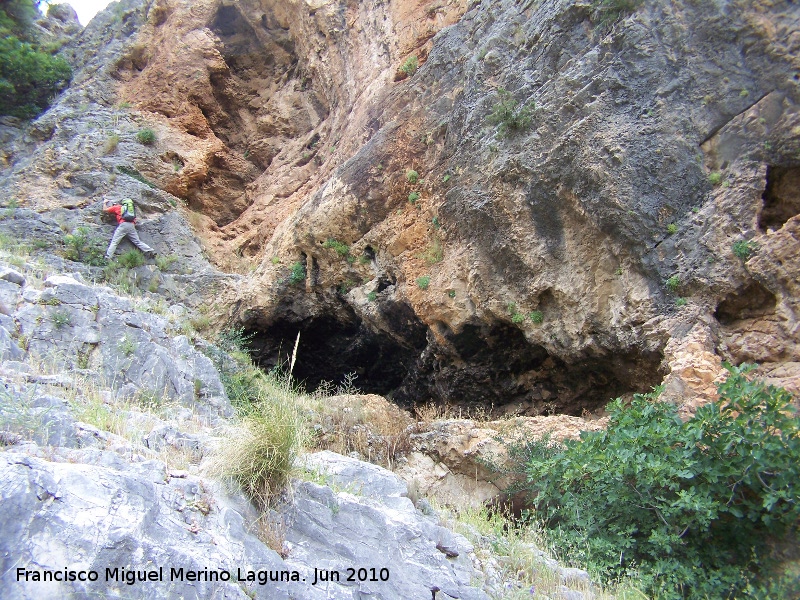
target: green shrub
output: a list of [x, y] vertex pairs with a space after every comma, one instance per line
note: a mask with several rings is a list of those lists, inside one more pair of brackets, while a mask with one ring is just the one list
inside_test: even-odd
[[419, 199], [421, 195], [419, 191], [414, 191], [410, 193], [408, 197], [408, 201], [413, 204], [415, 204], [418, 199]]
[[538, 311], [532, 311], [529, 315], [530, 320], [535, 324], [539, 324], [543, 323], [543, 314], [542, 312], [537, 310]]
[[178, 257], [174, 255], [158, 255], [155, 260], [156, 265], [160, 271], [165, 272], [170, 268], [172, 264], [178, 260]]
[[376, 300], [377, 298], [377, 293], [374, 291], [372, 291], [368, 293], [367, 296], [368, 301], [372, 302]]
[[665, 284], [668, 290], [674, 293], [679, 288], [680, 284], [680, 279], [678, 275], [674, 275], [666, 280]]
[[562, 447], [547, 446], [529, 454], [527, 487], [534, 496], [537, 515], [545, 522], [558, 549], [572, 560], [588, 565], [607, 583], [636, 572], [648, 596], [666, 600], [685, 598], [795, 598], [777, 583], [768, 581], [771, 575], [770, 544], [796, 531], [800, 510], [796, 486], [800, 478], [800, 423], [788, 392], [745, 377], [752, 364], [737, 368], [726, 365], [730, 375], [719, 387], [719, 401], [697, 409], [695, 416], [683, 423], [674, 404], [655, 401], [656, 394], [636, 395], [628, 407], [620, 398], [609, 406], [610, 418], [608, 430], [582, 433], [580, 441], [567, 440]]
[[418, 172], [412, 169], [408, 169], [406, 173], [406, 177], [409, 183], [413, 184], [417, 183], [419, 179], [419, 175]]
[[425, 275], [427, 276], [422, 276], [418, 278], [417, 277], [416, 283], [419, 288], [423, 290], [427, 290], [430, 284], [430, 276]]
[[673, 235], [677, 233], [678, 232], [678, 228], [677, 224], [673, 223], [669, 223], [671, 224], [668, 224], [667, 229], [668, 234]]
[[123, 268], [130, 269], [136, 268], [143, 265], [145, 261], [144, 255], [137, 249], [131, 249], [122, 253], [117, 259], [117, 261]]
[[134, 354], [138, 346], [135, 339], [132, 338], [126, 335], [118, 342], [117, 347], [120, 352], [127, 357], [129, 357]]
[[519, 313], [514, 313], [511, 318], [512, 322], [512, 323], [517, 324], [522, 322], [525, 321], [525, 317], [523, 314]]
[[53, 56], [40, 50], [33, 44], [22, 41], [13, 35], [7, 35], [0, 26], [0, 115], [10, 115], [26, 119], [35, 117], [48, 107], [52, 98], [68, 85], [72, 75], [71, 66], [62, 58]]
[[144, 145], [151, 145], [155, 143], [156, 139], [155, 133], [152, 129], [148, 128], [143, 128], [137, 132], [136, 137], [138, 142]]
[[409, 76], [411, 76], [415, 73], [418, 68], [419, 63], [418, 58], [415, 54], [411, 56], [407, 57], [399, 69], [403, 73]]
[[733, 254], [745, 262], [758, 248], [758, 246], [755, 242], [748, 240], [740, 240], [733, 243], [732, 250]]
[[346, 258], [349, 254], [350, 247], [348, 245], [333, 238], [329, 238], [323, 243], [323, 247], [327, 249], [333, 249], [340, 257]]
[[81, 262], [93, 266], [102, 266], [106, 264], [105, 253], [105, 245], [103, 241], [90, 237], [90, 230], [86, 227], [80, 226], [70, 234], [65, 235], [63, 241], [65, 246], [64, 257], [71, 261]]
[[722, 174], [719, 172], [713, 172], [709, 174], [708, 178], [709, 182], [713, 185], [719, 185], [722, 181]]
[[685, 297], [680, 297], [675, 300], [675, 303], [676, 307], [683, 307], [687, 305], [688, 301]]
[[296, 285], [305, 282], [306, 278], [306, 268], [304, 262], [296, 261], [290, 268], [289, 283], [292, 285]]
[[56, 329], [61, 329], [62, 327], [71, 325], [72, 321], [70, 314], [66, 311], [61, 310], [57, 310], [50, 313], [50, 319], [52, 323]]
[[498, 129], [501, 135], [509, 135], [513, 132], [524, 130], [529, 127], [532, 121], [532, 113], [535, 109], [534, 103], [530, 103], [525, 105], [521, 105], [515, 100], [510, 92], [502, 88], [498, 89], [499, 101], [494, 106], [492, 112], [488, 118], [489, 122], [493, 124], [498, 125]]

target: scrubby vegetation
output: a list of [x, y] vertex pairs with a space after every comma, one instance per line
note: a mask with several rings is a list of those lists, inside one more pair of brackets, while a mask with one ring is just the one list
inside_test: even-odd
[[498, 89], [499, 100], [493, 107], [492, 113], [488, 117], [489, 122], [498, 126], [498, 130], [501, 135], [506, 135], [526, 129], [531, 125], [532, 119], [532, 114], [535, 108], [534, 103], [522, 105], [514, 99], [513, 95], [505, 88]]
[[636, 396], [628, 407], [620, 399], [611, 404], [608, 430], [583, 433], [580, 441], [567, 441], [562, 445], [537, 442], [527, 445], [527, 488], [534, 500], [537, 515], [548, 528], [550, 537], [563, 555], [587, 566], [606, 583], [633, 576], [640, 581], [649, 596], [661, 599], [702, 598], [798, 598], [798, 583], [776, 573], [770, 544], [797, 533], [800, 506], [796, 485], [800, 478], [800, 423], [788, 392], [748, 378], [752, 366], [728, 367], [730, 375], [719, 387], [719, 401], [701, 408], [684, 423], [673, 404], [657, 401], [657, 393]]
[[36, 5], [32, 0], [13, 0], [0, 4], [0, 115], [9, 115], [27, 119], [37, 116], [48, 107], [54, 96], [67, 86], [72, 76], [71, 67], [63, 58], [51, 55], [40, 44], [32, 24], [33, 20], [39, 15]]

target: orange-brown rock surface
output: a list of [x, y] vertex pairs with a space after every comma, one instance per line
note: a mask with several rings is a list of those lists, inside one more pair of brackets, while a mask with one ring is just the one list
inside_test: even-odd
[[[202, 237], [208, 258], [220, 268], [247, 274], [225, 290], [230, 320], [254, 332], [256, 356], [266, 367], [284, 359], [299, 330], [302, 334], [295, 373], [312, 386], [354, 371], [362, 388], [408, 404], [433, 400], [492, 407], [503, 413], [532, 415], [595, 412], [611, 397], [666, 384], [666, 396], [690, 408], [711, 398], [724, 361], [757, 361], [771, 381], [799, 390], [798, 320], [800, 128], [798, 5], [786, 0], [729, 3], [649, 2], [611, 24], [600, 22], [590, 4], [577, 2], [411, 2], [159, 0], [145, 3], [129, 0], [107, 9], [65, 51], [77, 69], [73, 85], [56, 105], [4, 150], [3, 189], [36, 210], [60, 211], [67, 228], [82, 220], [100, 194], [120, 191], [143, 195], [146, 215], [181, 217]], [[146, 126], [157, 132], [154, 146], [136, 145], [135, 131]], [[503, 104], [518, 120], [502, 125], [496, 119]], [[152, 235], [167, 246], [171, 227], [153, 228]], [[120, 147], [108, 150], [108, 134], [118, 135]]]

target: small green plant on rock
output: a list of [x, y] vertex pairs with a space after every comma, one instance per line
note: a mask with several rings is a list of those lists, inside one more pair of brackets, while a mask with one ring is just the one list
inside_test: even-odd
[[674, 293], [679, 288], [680, 284], [680, 277], [676, 274], [667, 279], [665, 283], [666, 286], [669, 291]]
[[340, 257], [345, 258], [349, 255], [350, 248], [348, 245], [333, 238], [328, 238], [323, 244], [323, 248], [329, 249], [333, 249]]
[[492, 112], [488, 118], [489, 122], [498, 126], [498, 130], [501, 135], [509, 135], [513, 132], [521, 131], [529, 127], [532, 121], [532, 114], [535, 109], [535, 104], [532, 102], [528, 104], [522, 105], [514, 99], [512, 93], [502, 87], [498, 89], [499, 100], [494, 106]]
[[679, 308], [687, 305], [688, 301], [685, 297], [680, 297], [675, 300], [675, 306]]
[[93, 266], [102, 266], [106, 264], [105, 255], [105, 251], [103, 242], [90, 236], [90, 230], [86, 227], [82, 226], [76, 228], [73, 232], [64, 236], [64, 244], [65, 246], [64, 257], [70, 260], [87, 264]]
[[539, 324], [543, 323], [543, 315], [542, 311], [532, 311], [529, 315], [530, 320], [535, 324]]
[[377, 292], [373, 291], [372, 291], [368, 293], [367, 296], [368, 301], [373, 302], [377, 299]]
[[117, 262], [124, 268], [131, 269], [144, 265], [145, 261], [144, 255], [137, 249], [131, 249], [124, 252], [117, 258]]
[[417, 171], [412, 169], [408, 169], [406, 173], [406, 177], [409, 183], [413, 184], [417, 183], [419, 179], [419, 175]]
[[70, 313], [65, 310], [57, 310], [50, 313], [50, 319], [53, 325], [56, 329], [60, 329], [66, 326], [71, 325], [72, 321]]
[[733, 243], [732, 250], [735, 256], [744, 261], [748, 260], [754, 252], [758, 250], [758, 244], [750, 240], [740, 240]]
[[414, 191], [409, 194], [408, 199], [408, 200], [411, 204], [415, 204], [418, 199], [419, 199], [421, 195], [419, 191]]
[[413, 76], [417, 69], [418, 69], [419, 63], [418, 57], [415, 55], [411, 55], [403, 62], [399, 69], [401, 72], [408, 76]]
[[671, 224], [668, 224], [667, 229], [668, 234], [673, 235], [677, 233], [678, 232], [678, 228], [677, 224], [673, 223], [669, 223]]
[[135, 339], [130, 336], [126, 334], [117, 344], [117, 348], [121, 353], [127, 357], [129, 357], [135, 353], [138, 347]]
[[289, 283], [292, 285], [296, 285], [305, 282], [306, 278], [306, 270], [304, 262], [296, 261], [290, 268]]
[[158, 255], [155, 260], [156, 265], [161, 272], [166, 272], [171, 266], [174, 263], [178, 260], [178, 257], [174, 255]]
[[430, 276], [425, 275], [417, 278], [416, 283], [419, 289], [423, 290], [427, 290], [430, 284], [430, 280], [431, 280]]
[[708, 179], [711, 184], [715, 186], [720, 184], [722, 181], [722, 174], [716, 171], [709, 174]]
[[144, 145], [151, 145], [155, 143], [156, 139], [156, 134], [152, 129], [148, 128], [143, 128], [137, 132], [136, 137], [138, 142]]

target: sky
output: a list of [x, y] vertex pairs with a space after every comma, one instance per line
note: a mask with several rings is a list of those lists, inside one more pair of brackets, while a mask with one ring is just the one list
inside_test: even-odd
[[[65, 0], [63, 3], [69, 4], [74, 8], [78, 15], [81, 25], [86, 26], [93, 16], [108, 5], [112, 0]], [[61, 3], [56, 1], [54, 4]]]

